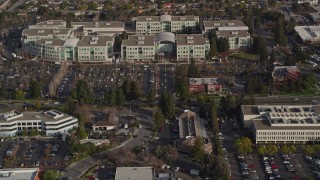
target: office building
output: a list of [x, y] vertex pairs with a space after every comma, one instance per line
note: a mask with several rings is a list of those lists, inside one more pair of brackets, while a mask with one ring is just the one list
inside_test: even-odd
[[209, 38], [205, 38], [201, 35], [193, 34], [192, 35], [186, 34], [177, 34], [176, 37], [176, 47], [177, 61], [189, 61], [193, 59], [194, 60], [204, 60], [208, 58], [210, 49], [210, 43], [208, 39]]
[[113, 130], [117, 127], [118, 123], [118, 118], [113, 111], [107, 114], [103, 113], [102, 116], [105, 117], [103, 120], [94, 121], [92, 127], [93, 131], [96, 132], [103, 132], [111, 130]]
[[76, 34], [83, 35], [89, 35], [108, 36], [114, 36], [120, 34], [124, 31], [125, 31], [123, 22], [115, 21], [106, 22], [104, 21], [99, 21], [97, 22], [71, 22], [72, 30], [73, 28], [76, 33]]
[[157, 34], [161, 32], [182, 32], [187, 29], [192, 31], [193, 33], [199, 24], [199, 16], [188, 15], [184, 16], [182, 16], [160, 15], [162, 16], [140, 16], [132, 18], [132, 25], [135, 29], [136, 30], [136, 34], [141, 35], [153, 35]]
[[203, 24], [202, 29], [202, 33], [205, 34], [212, 30], [214, 30], [216, 33], [218, 40], [221, 36], [221, 38], [227, 38], [229, 42], [229, 49], [232, 51], [240, 51], [245, 50], [251, 47], [252, 43], [251, 37], [248, 31], [249, 29], [242, 21], [238, 20], [222, 20], [220, 21], [204, 21]]
[[179, 121], [179, 134], [180, 138], [196, 137], [200, 137], [207, 138], [207, 134], [206, 132], [204, 120], [198, 117], [195, 112], [193, 112], [189, 110], [186, 110], [178, 117]]
[[128, 61], [162, 61], [165, 59], [175, 59], [178, 61], [188, 61], [192, 59], [197, 60], [203, 60], [208, 57], [208, 53], [210, 49], [210, 45], [208, 39], [196, 34], [178, 34], [176, 35], [172, 33], [168, 32], [163, 32], [156, 35], [135, 35], [129, 36], [127, 40], [123, 40], [121, 48], [121, 56], [123, 60]]
[[32, 29], [65, 29], [67, 25], [66, 26], [66, 21], [62, 20], [47, 20], [49, 21], [40, 22], [35, 25], [31, 25], [27, 28]]
[[295, 29], [296, 32], [298, 33], [299, 37], [303, 42], [312, 44], [314, 43], [318, 43], [320, 40], [320, 26], [296, 26]]
[[295, 143], [318, 142], [320, 139], [320, 106], [318, 105], [314, 106], [310, 105], [241, 105], [242, 114], [242, 118], [244, 127], [252, 130], [256, 143]]
[[123, 180], [127, 179], [138, 180], [154, 180], [155, 178], [155, 171], [153, 167], [117, 167], [116, 169], [115, 180]]
[[197, 93], [204, 94], [213, 94], [222, 92], [222, 84], [218, 78], [189, 78], [189, 93], [192, 94], [199, 94]]
[[[117, 22], [87, 22], [71, 23], [73, 27], [69, 29], [65, 28], [65, 21], [46, 21], [35, 25], [28, 29], [25, 29], [22, 34], [22, 46], [26, 54], [33, 56], [46, 61], [59, 62], [68, 62], [72, 63], [77, 61], [84, 63], [97, 63], [110, 62], [112, 61], [113, 53], [114, 35], [118, 33], [122, 33], [124, 29], [123, 23]], [[55, 29], [52, 27], [56, 25]]]
[[11, 180], [40, 180], [39, 171], [39, 169], [37, 168], [10, 168], [6, 169], [0, 169], [0, 179]]
[[10, 137], [14, 136], [19, 132], [20, 132], [24, 129], [28, 131], [34, 129], [44, 133], [48, 136], [55, 136], [61, 134], [66, 133], [70, 130], [78, 127], [78, 120], [74, 117], [56, 110], [52, 110], [44, 112], [23, 112], [11, 111], [6, 113], [0, 114], [0, 137]]

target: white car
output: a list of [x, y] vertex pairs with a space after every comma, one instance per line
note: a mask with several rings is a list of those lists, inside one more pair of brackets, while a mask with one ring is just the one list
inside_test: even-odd
[[288, 161], [283, 161], [284, 164], [290, 164], [292, 162]]

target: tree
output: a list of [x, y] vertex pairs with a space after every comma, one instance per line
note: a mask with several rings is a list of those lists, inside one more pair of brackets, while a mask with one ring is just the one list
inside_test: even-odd
[[297, 151], [297, 147], [296, 149], [295, 145], [291, 145], [287, 148], [289, 148], [289, 152], [291, 153], [295, 153]]
[[41, 110], [41, 103], [39, 102], [35, 102], [35, 108], [39, 110], [40, 108]]
[[29, 131], [30, 136], [35, 136], [39, 135], [39, 131], [37, 129], [33, 129]]
[[132, 99], [136, 99], [140, 97], [142, 93], [141, 92], [141, 87], [138, 85], [140, 84], [135, 81], [132, 81], [130, 87], [131, 97]]
[[280, 16], [278, 19], [277, 23], [276, 23], [274, 28], [275, 30], [275, 40], [280, 46], [284, 46], [287, 45], [287, 39], [285, 35], [284, 22], [285, 21], [283, 16]]
[[191, 78], [195, 78], [199, 77], [199, 71], [197, 66], [196, 65], [194, 60], [192, 59], [188, 69], [188, 77]]
[[26, 128], [23, 128], [22, 133], [21, 131], [22, 136], [27, 136], [28, 134], [28, 132]]
[[150, 89], [148, 93], [146, 98], [147, 102], [150, 102], [148, 103], [153, 104], [154, 103], [156, 99], [155, 100], [156, 93], [154, 89], [152, 89], [154, 88]]
[[125, 94], [124, 96], [123, 92], [121, 88], [117, 88], [115, 92], [116, 96], [116, 97], [115, 101], [116, 105], [120, 106], [124, 104], [125, 100]]
[[45, 170], [42, 178], [44, 180], [57, 180], [59, 177], [59, 172], [55, 170]]
[[79, 80], [76, 85], [76, 88], [72, 90], [71, 94], [74, 99], [78, 100], [80, 104], [90, 104], [94, 102], [94, 98], [93, 94], [89, 88], [87, 82], [83, 80]]
[[163, 114], [161, 109], [159, 108], [158, 108], [153, 117], [154, 123], [154, 125], [157, 130], [162, 127], [165, 123], [165, 118]]
[[132, 5], [128, 3], [124, 3], [123, 5], [122, 3], [122, 10], [132, 10], [133, 8], [133, 6]]
[[285, 145], [281, 147], [281, 152], [285, 154], [289, 154], [290, 150], [289, 152], [289, 149], [287, 145]]
[[224, 52], [229, 50], [229, 43], [228, 38], [223, 37], [219, 37], [218, 42], [218, 48], [217, 48], [220, 53]]
[[155, 154], [159, 159], [162, 155], [163, 153], [163, 151], [162, 147], [158, 145], [159, 146], [156, 146], [155, 150]]
[[313, 147], [309, 145], [305, 147], [304, 148], [304, 152], [306, 155], [313, 156], [315, 153], [315, 151]]
[[25, 97], [24, 91], [22, 90], [16, 90], [14, 93], [14, 98], [17, 100], [23, 100]]
[[259, 54], [260, 60], [261, 65], [264, 65], [265, 64], [268, 57], [268, 55], [266, 43], [265, 38], [259, 35], [257, 39], [258, 44], [257, 45], [257, 53]]
[[91, 1], [91, 2], [88, 3], [88, 5], [87, 9], [90, 10], [96, 10], [98, 7], [97, 3]]
[[82, 139], [86, 139], [88, 136], [84, 128], [85, 127], [79, 127], [77, 131], [77, 137], [81, 140]]
[[217, 114], [217, 107], [214, 101], [214, 99], [211, 103], [211, 121], [212, 119], [213, 130], [216, 136], [219, 132], [219, 124]]
[[201, 137], [197, 137], [195, 141], [195, 144], [192, 151], [192, 155], [195, 159], [196, 161], [201, 162], [204, 160], [205, 155], [204, 148], [203, 150], [204, 146], [203, 139]]
[[112, 106], [115, 104], [116, 99], [116, 95], [115, 91], [111, 90], [106, 90], [104, 94], [104, 102], [109, 105]]
[[251, 138], [246, 137], [242, 137], [242, 138], [237, 139], [235, 143], [236, 148], [238, 153], [245, 154], [251, 153], [253, 151], [252, 147], [252, 143], [250, 139]]
[[165, 146], [163, 151], [164, 155], [164, 159], [170, 164], [178, 159], [179, 154], [176, 148], [175, 149], [172, 145], [168, 145], [166, 146]]
[[273, 145], [267, 145], [267, 148], [266, 146], [268, 154], [274, 154], [278, 152], [278, 150], [277, 146]]
[[159, 102], [159, 106], [163, 113], [166, 119], [172, 120], [175, 116], [175, 107], [174, 103], [172, 99], [172, 96], [166, 91], [161, 94]]
[[260, 146], [258, 149], [258, 153], [259, 155], [263, 155], [267, 154], [267, 148], [264, 146]]
[[2, 83], [0, 90], [0, 99], [7, 99], [8, 98], [8, 94], [9, 94], [7, 89], [5, 85], [3, 84]]

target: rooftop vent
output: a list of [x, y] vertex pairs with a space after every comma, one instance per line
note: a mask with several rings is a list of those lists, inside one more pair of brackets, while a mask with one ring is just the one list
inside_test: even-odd
[[37, 33], [44, 33], [46, 31], [42, 30], [38, 30]]
[[52, 41], [45, 41], [46, 46], [47, 45], [52, 44]]
[[182, 20], [186, 20], [186, 17], [181, 17], [178, 19]]
[[59, 33], [61, 31], [59, 30], [53, 30], [53, 33]]
[[144, 44], [144, 41], [137, 41], [137, 44], [140, 45]]
[[229, 26], [234, 26], [234, 23], [228, 23]]
[[97, 26], [95, 27], [99, 26], [99, 23], [98, 22], [95, 22], [94, 26]]
[[145, 37], [143, 36], [138, 36], [138, 40], [145, 40]]
[[97, 44], [97, 40], [91, 40], [90, 42], [90, 46], [91, 45]]
[[152, 20], [152, 18], [146, 18], [147, 22], [148, 21]]
[[220, 23], [215, 23], [212, 25], [216, 26], [220, 26]]
[[193, 36], [187, 36], [186, 39], [188, 40], [192, 40], [193, 38]]
[[53, 24], [53, 21], [47, 21], [47, 24]]
[[237, 31], [233, 31], [232, 33], [233, 35], [237, 35], [239, 33]]
[[190, 44], [194, 43], [194, 41], [192, 40], [187, 40], [187, 43]]
[[109, 22], [106, 23], [107, 27], [108, 26], [112, 24]]

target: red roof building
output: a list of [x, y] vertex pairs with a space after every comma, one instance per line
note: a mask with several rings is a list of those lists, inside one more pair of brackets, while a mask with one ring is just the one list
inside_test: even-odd
[[219, 81], [218, 78], [189, 78], [189, 93], [192, 94], [202, 93], [207, 94], [213, 94], [220, 93], [222, 90], [222, 85], [217, 81]]

